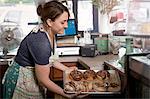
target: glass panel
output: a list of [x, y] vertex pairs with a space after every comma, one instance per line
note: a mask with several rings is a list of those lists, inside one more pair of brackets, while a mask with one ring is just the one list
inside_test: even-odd
[[36, 13], [36, 7], [34, 1], [35, 0], [21, 0], [23, 1], [17, 0], [11, 1], [7, 0], [4, 0], [0, 1], [0, 11], [4, 11], [2, 12], [4, 13], [0, 12], [0, 24], [1, 28], [2, 26], [6, 25], [8, 26], [9, 24], [16, 23], [17, 26], [20, 30], [20, 35], [22, 35], [21, 39], [23, 39], [35, 26], [36, 24], [37, 26], [38, 21], [38, 17]]
[[79, 0], [78, 3], [78, 29], [79, 31], [83, 31], [88, 29], [93, 30], [93, 11], [92, 0]]
[[21, 11], [8, 11], [4, 19], [4, 22], [14, 22], [18, 24], [20, 23]]
[[128, 33], [134, 35], [150, 35], [150, 27], [149, 29], [150, 25], [150, 19], [149, 12], [150, 14], [150, 9], [149, 4], [150, 6], [150, 1], [148, 2], [149, 1], [144, 1], [144, 2], [141, 0], [138, 1], [130, 2], [129, 6], [128, 15]]

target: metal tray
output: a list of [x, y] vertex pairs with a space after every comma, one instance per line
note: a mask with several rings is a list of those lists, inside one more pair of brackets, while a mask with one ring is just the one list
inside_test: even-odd
[[[113, 77], [113, 79], [111, 78], [113, 81], [113, 82], [117, 82], [118, 85], [119, 83], [118, 90], [114, 91], [108, 91], [110, 90], [104, 91], [96, 91], [90, 92], [92, 91], [88, 92], [80, 92], [84, 94], [84, 93], [93, 94], [120, 94], [121, 92], [120, 93], [121, 89], [121, 83], [119, 75], [117, 71], [113, 70], [107, 70], [110, 74], [111, 76], [109, 77]], [[69, 75], [71, 71], [66, 71], [64, 72], [63, 73], [63, 83], [64, 85], [69, 82], [71, 81], [76, 82], [84, 81], [82, 79], [79, 81], [75, 81], [70, 78]], [[64, 90], [64, 92], [72, 94], [72, 93], [76, 93], [78, 92], [73, 92]], [[79, 70], [78, 71], [84, 72], [87, 70]], [[100, 70], [94, 70], [96, 72]], [[92, 82], [95, 80], [91, 81]]]

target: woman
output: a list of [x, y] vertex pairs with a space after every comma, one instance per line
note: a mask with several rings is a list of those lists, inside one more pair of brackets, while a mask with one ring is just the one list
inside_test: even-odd
[[41, 17], [42, 23], [31, 31], [23, 40], [21, 43], [16, 56], [12, 65], [8, 69], [5, 75], [4, 80], [4, 87], [3, 94], [4, 98], [11, 99], [9, 98], [18, 99], [25, 99], [29, 98], [36, 99], [41, 99], [45, 97], [44, 95], [45, 91], [44, 88], [45, 88], [55, 93], [63, 96], [67, 98], [73, 98], [79, 94], [72, 94], [74, 95], [66, 94], [64, 93], [63, 89], [50, 80], [49, 76], [50, 72], [50, 66], [54, 66], [54, 67], [64, 71], [68, 69], [70, 69], [51, 57], [54, 55], [50, 52], [54, 52], [55, 42], [55, 34], [59, 33], [59, 35], [63, 33], [65, 28], [67, 28], [67, 21], [69, 17], [69, 13], [68, 9], [64, 5], [59, 2], [55, 1], [51, 1], [37, 7], [37, 14]]

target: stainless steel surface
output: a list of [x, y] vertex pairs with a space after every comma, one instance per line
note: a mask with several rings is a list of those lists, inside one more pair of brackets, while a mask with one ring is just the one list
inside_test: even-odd
[[130, 69], [135, 72], [149, 80], [150, 80], [150, 59], [149, 59], [145, 56], [137, 56], [135, 57], [131, 57], [131, 62], [129, 66]]

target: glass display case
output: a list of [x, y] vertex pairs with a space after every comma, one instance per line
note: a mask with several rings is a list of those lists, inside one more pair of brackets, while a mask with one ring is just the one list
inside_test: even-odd
[[129, 2], [128, 13], [127, 28], [127, 34], [131, 36], [133, 36], [134, 40], [134, 47], [139, 48], [143, 51], [150, 51], [150, 24], [150, 0], [131, 0], [133, 1]]

